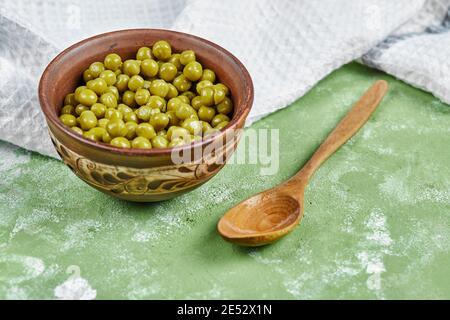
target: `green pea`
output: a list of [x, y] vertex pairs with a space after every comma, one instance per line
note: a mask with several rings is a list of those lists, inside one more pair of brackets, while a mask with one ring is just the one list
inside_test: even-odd
[[191, 104], [194, 109], [198, 111], [203, 105], [203, 101], [201, 96], [197, 96], [192, 99]]
[[109, 119], [103, 118], [99, 120], [98, 121], [98, 126], [106, 129], [106, 127], [109, 121]]
[[130, 113], [134, 113], [133, 109], [128, 106], [125, 104], [119, 104], [117, 108], [117, 110], [121, 112], [124, 115]]
[[104, 133], [107, 132], [106, 128], [100, 127], [96, 127], [90, 130], [90, 131], [94, 132], [99, 138], [101, 140]]
[[148, 122], [150, 120], [151, 114], [151, 110], [152, 110], [149, 106], [145, 105], [143, 106], [142, 106], [138, 109], [135, 112], [137, 116], [138, 119], [144, 122]]
[[108, 85], [106, 81], [104, 79], [98, 78], [97, 79], [87, 82], [87, 88], [93, 91], [98, 95], [100, 96], [101, 95], [108, 89]]
[[220, 130], [224, 129], [229, 123], [229, 121], [224, 121], [215, 126], [215, 129]]
[[202, 81], [206, 80], [212, 82], [210, 83], [214, 83], [216, 81], [216, 77], [215, 72], [209, 69], [204, 69], [203, 74], [201, 78], [201, 82]]
[[212, 127], [210, 124], [210, 123], [203, 121], [202, 122], [202, 132], [204, 133], [213, 128]]
[[164, 80], [168, 82], [171, 82], [176, 76], [178, 72], [176, 66], [171, 63], [165, 63], [163, 64], [162, 64], [159, 70], [159, 77]]
[[137, 116], [135, 112], [126, 112], [128, 113], [124, 113], [124, 117], [123, 120], [127, 122], [135, 122], [137, 123], [139, 121]]
[[169, 123], [170, 120], [168, 116], [164, 113], [159, 113], [152, 115], [149, 122], [154, 128], [157, 131], [164, 130], [162, 129], [166, 128]]
[[179, 122], [179, 120], [176, 116], [175, 111], [167, 111], [166, 114], [168, 116], [169, 120], [169, 127], [172, 126], [178, 126]]
[[150, 48], [146, 47], [141, 47], [138, 51], [136, 55], [136, 60], [138, 60], [142, 61], [148, 59], [152, 59], [152, 53]]
[[168, 62], [174, 64], [178, 71], [181, 71], [183, 69], [183, 65], [181, 64], [180, 59], [181, 55], [177, 53], [175, 54], [173, 54], [169, 60], [168, 61]]
[[201, 90], [200, 95], [201, 96], [203, 105], [206, 106], [210, 107], [210, 106], [214, 105], [214, 94], [215, 92], [213, 88], [211, 87], [206, 87]]
[[188, 80], [193, 81], [197, 81], [202, 78], [203, 73], [203, 69], [201, 64], [195, 61], [188, 63], [185, 67], [183, 71], [183, 73]]
[[88, 82], [95, 79], [96, 78], [89, 69], [88, 69], [83, 72], [83, 79], [86, 84]]
[[98, 99], [98, 98], [97, 94], [93, 91], [89, 89], [85, 89], [81, 90], [78, 97], [78, 101], [82, 104], [89, 107], [96, 103]]
[[105, 70], [105, 66], [100, 62], [95, 62], [90, 65], [89, 70], [92, 75], [94, 78], [98, 78], [103, 71]]
[[183, 121], [182, 127], [190, 132], [190, 134], [195, 135], [201, 135], [202, 131], [202, 122], [194, 119], [187, 119]]
[[184, 92], [183, 94], [178, 96], [177, 98], [183, 103], [190, 104], [190, 100], [189, 96], [185, 95], [184, 96]]
[[108, 86], [112, 86], [116, 83], [117, 79], [117, 77], [115, 73], [113, 71], [109, 70], [104, 70], [100, 75], [100, 79], [104, 79]]
[[161, 148], [167, 148], [169, 143], [168, 139], [166, 137], [162, 136], [157, 136], [153, 138], [152, 137], [151, 142], [153, 147], [156, 148], [160, 149]]
[[199, 119], [198, 114], [196, 113], [191, 113], [193, 114], [189, 115], [188, 119], [200, 120]]
[[184, 92], [188, 91], [191, 87], [192, 86], [192, 82], [188, 79], [186, 78], [184, 74], [178, 76], [174, 79], [173, 84], [179, 92]]
[[100, 98], [100, 102], [108, 108], [117, 108], [118, 103], [117, 100], [116, 96], [112, 93], [104, 93]]
[[152, 95], [155, 95], [160, 97], [165, 98], [169, 92], [169, 85], [163, 80], [158, 79], [151, 82], [150, 91]]
[[151, 96], [148, 101], [147, 105], [151, 108], [154, 109], [158, 109], [162, 111], [165, 111], [166, 109], [166, 103], [165, 99], [164, 99], [159, 96]]
[[195, 109], [193, 109], [190, 105], [182, 103], [175, 111], [176, 117], [182, 120], [189, 118], [189, 116], [196, 113]]
[[137, 136], [142, 137], [146, 137], [144, 138], [150, 139], [154, 138], [156, 136], [156, 132], [152, 125], [151, 125], [148, 123], [140, 123], [136, 129], [136, 132]]
[[120, 70], [118, 69], [122, 67], [122, 61], [121, 57], [117, 54], [111, 53], [113, 54], [108, 54], [105, 58], [104, 63], [105, 67], [110, 70], [115, 71]]
[[128, 85], [130, 78], [128, 75], [122, 74], [117, 77], [116, 85], [115, 83], [115, 85], [119, 92], [124, 92], [128, 89]]
[[200, 120], [207, 122], [211, 122], [213, 119], [216, 113], [215, 109], [214, 108], [202, 106], [198, 111], [198, 116]]
[[117, 88], [118, 87], [113, 86], [109, 86], [107, 90], [106, 89], [105, 93], [113, 93], [115, 96], [118, 101], [120, 97], [120, 96], [119, 92]]
[[168, 83], [169, 89], [168, 93], [166, 97], [168, 99], [174, 98], [178, 96], [178, 94], [179, 94], [177, 89], [176, 88], [172, 83]]
[[147, 80], [146, 81], [145, 79], [143, 88], [149, 90], [151, 85], [151, 81]]
[[126, 149], [127, 148], [131, 148], [131, 146], [130, 141], [123, 137], [117, 137], [113, 139], [112, 139], [110, 143], [113, 146], [118, 148], [122, 148]]
[[85, 86], [80, 86], [79, 88], [78, 86], [74, 93], [75, 100], [78, 104], [80, 102], [79, 100], [80, 94], [82, 90], [87, 89], [87, 87]]
[[72, 105], [65, 105], [61, 110], [60, 114], [62, 115], [67, 114], [75, 115], [75, 107]]
[[91, 135], [95, 138], [93, 140], [97, 141], [101, 141], [105, 132], [107, 132], [105, 128], [100, 127], [96, 127], [94, 128], [93, 128], [88, 131], [90, 135]]
[[131, 77], [135, 75], [139, 75], [141, 71], [140, 65], [138, 61], [134, 60], [126, 60], [123, 65], [123, 73]]
[[83, 135], [83, 130], [81, 128], [74, 126], [76, 127], [73, 127], [70, 129], [77, 133], [81, 135]]
[[167, 135], [167, 131], [165, 130], [161, 130], [157, 132], [157, 136], [162, 136], [166, 137]]
[[80, 116], [80, 124], [81, 128], [85, 131], [89, 130], [97, 126], [98, 122], [98, 121], [95, 115], [92, 111], [88, 110], [89, 111], [83, 111], [81, 115]]
[[69, 127], [73, 127], [77, 125], [77, 122], [76, 117], [70, 114], [63, 114], [60, 116], [60, 120], [64, 123], [63, 124]]
[[151, 108], [150, 116], [152, 116], [156, 114], [160, 114], [161, 112], [161, 110], [156, 108]]
[[100, 103], [95, 103], [97, 104], [92, 105], [90, 109], [95, 115], [98, 119], [103, 118], [105, 115], [106, 110], [107, 110], [106, 106]]
[[75, 114], [78, 116], [79, 116], [83, 113], [82, 112], [90, 110], [89, 107], [86, 106], [82, 104], [80, 104], [76, 106], [75, 110]]
[[151, 78], [155, 77], [158, 73], [159, 69], [159, 65], [158, 64], [155, 60], [151, 59], [147, 59], [141, 62], [141, 71], [143, 75], [149, 78]]
[[185, 50], [187, 51], [183, 51], [180, 56], [180, 62], [182, 65], [186, 65], [191, 62], [195, 62], [196, 60], [196, 56], [194, 51], [190, 50]]
[[102, 141], [105, 143], [110, 143], [112, 139], [111, 135], [106, 131], [103, 135], [102, 137]]
[[85, 139], [92, 140], [98, 142], [101, 140], [95, 135], [95, 133], [90, 130], [88, 131], [83, 132], [83, 136]]
[[136, 137], [132, 142], [131, 144], [132, 148], [143, 149], [150, 149], [152, 148], [152, 144], [151, 143], [147, 138], [143, 137], [139, 136], [141, 137]]
[[170, 99], [167, 104], [167, 110], [170, 111], [174, 111], [183, 103], [185, 103], [180, 100], [180, 97], [177, 97]]
[[182, 96], [184, 96], [188, 98], [189, 100], [190, 101], [186, 103], [188, 103], [197, 95], [191, 91], [187, 91], [183, 93], [182, 92]]
[[171, 126], [167, 132], [167, 135], [168, 139], [172, 141], [177, 138], [186, 138], [190, 136], [190, 132], [186, 129], [181, 127], [173, 126], [172, 127]]
[[123, 118], [123, 113], [118, 110], [114, 108], [108, 108], [105, 113], [105, 118], [109, 120], [115, 120], [117, 119], [122, 120]]
[[128, 131], [124, 121], [120, 119], [111, 119], [108, 123], [106, 127], [107, 132], [114, 138], [115, 137], [124, 137], [127, 135]]
[[135, 99], [135, 93], [132, 91], [126, 91], [125, 93], [124, 91], [122, 98], [122, 102], [132, 108], [136, 106], [137, 105]]
[[128, 86], [129, 90], [136, 92], [139, 89], [143, 88], [145, 81], [142, 77], [138, 75], [135, 75], [131, 77], [128, 83]]
[[213, 87], [213, 83], [211, 81], [207, 80], [203, 80], [197, 83], [196, 90], [198, 94], [201, 94], [201, 92], [204, 88], [209, 87]]
[[230, 121], [230, 118], [227, 116], [223, 114], [218, 114], [212, 119], [211, 124], [214, 128], [222, 122], [226, 121]]
[[135, 94], [135, 100], [137, 104], [141, 106], [146, 104], [148, 103], [151, 96], [150, 92], [146, 89], [141, 89], [138, 89]]
[[71, 94], [66, 95], [64, 101], [64, 105], [71, 105], [75, 107], [77, 105], [77, 101], [75, 97], [75, 94], [73, 93], [69, 93]]
[[229, 88], [225, 85], [221, 83], [219, 83], [215, 85], [215, 87], [224, 91], [225, 91], [226, 96], [229, 96], [230, 92]]
[[216, 105], [222, 102], [223, 102], [226, 97], [226, 91], [222, 89], [224, 88], [214, 86], [213, 88], [214, 92], [214, 104]]
[[164, 61], [169, 60], [172, 54], [172, 50], [170, 45], [167, 41], [161, 40], [160, 40], [153, 45], [153, 55], [158, 59]]
[[136, 136], [136, 129], [138, 126], [139, 125], [135, 122], [126, 122], [125, 124], [128, 131], [127, 130], [126, 138], [130, 140], [134, 139]]
[[224, 97], [226, 98], [220, 103], [216, 106], [217, 112], [227, 115], [231, 113], [233, 110], [233, 104], [232, 100], [228, 97]]

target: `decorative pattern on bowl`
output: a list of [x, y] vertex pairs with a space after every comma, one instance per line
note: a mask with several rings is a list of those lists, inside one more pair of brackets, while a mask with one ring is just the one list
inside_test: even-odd
[[171, 198], [171, 193], [183, 193], [204, 183], [218, 173], [225, 163], [222, 159], [227, 160], [231, 155], [237, 146], [239, 138], [238, 136], [225, 146], [196, 162], [176, 165], [172, 165], [149, 168], [136, 168], [105, 164], [90, 160], [59, 143], [52, 133], [50, 132], [51, 139], [58, 153], [68, 167], [81, 179], [90, 185], [99, 190], [108, 194], [112, 194], [117, 197], [130, 200], [130, 197], [138, 196], [142, 202], [142, 198], [149, 202], [155, 201], [159, 201], [163, 198]]

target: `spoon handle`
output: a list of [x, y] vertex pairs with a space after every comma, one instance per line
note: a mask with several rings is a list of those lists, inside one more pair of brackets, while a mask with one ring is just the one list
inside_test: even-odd
[[387, 92], [388, 88], [388, 83], [383, 80], [379, 80], [369, 89], [365, 93], [331, 133], [317, 150], [315, 153], [298, 174], [291, 179], [291, 182], [298, 186], [305, 186], [310, 178], [319, 167], [325, 161], [354, 135], [368, 120]]

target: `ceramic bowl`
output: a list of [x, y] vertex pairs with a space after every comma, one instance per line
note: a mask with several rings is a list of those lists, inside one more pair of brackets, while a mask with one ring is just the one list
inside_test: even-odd
[[[60, 54], [51, 62], [42, 75], [39, 87], [39, 97], [42, 110], [45, 115], [51, 138], [57, 151], [65, 163], [75, 174], [92, 187], [120, 199], [138, 202], [155, 202], [172, 198], [194, 189], [211, 179], [224, 166], [224, 162], [216, 159], [227, 159], [236, 148], [239, 140], [239, 131], [243, 126], [252, 106], [254, 93], [251, 77], [241, 62], [229, 52], [214, 43], [192, 35], [167, 30], [145, 29], [135, 29], [102, 34], [77, 43]], [[206, 67], [215, 71], [219, 80], [230, 88], [235, 108], [231, 123], [219, 134], [199, 142], [171, 149], [121, 149], [105, 144], [87, 140], [63, 125], [58, 117], [65, 96], [80, 85], [82, 72], [93, 62], [102, 61], [107, 54], [113, 52], [118, 53], [124, 59], [133, 59], [138, 49], [143, 46], [151, 46], [157, 41], [162, 39], [169, 41], [176, 52], [190, 49], [196, 52], [198, 60]], [[174, 153], [184, 158], [189, 157], [189, 161], [180, 162], [178, 157], [173, 157]]]

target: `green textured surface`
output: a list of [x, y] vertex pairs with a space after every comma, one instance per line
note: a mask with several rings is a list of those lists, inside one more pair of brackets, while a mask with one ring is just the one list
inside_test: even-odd
[[[450, 108], [430, 95], [385, 75], [353, 63], [335, 72], [293, 105], [256, 123], [252, 128], [280, 128], [281, 169], [276, 176], [259, 176], [259, 167], [254, 165], [228, 166], [206, 185], [177, 199], [159, 204], [143, 205], [121, 202], [92, 189], [76, 178], [62, 163], [0, 143], [0, 298], [54, 298], [63, 283], [67, 289], [71, 284], [67, 270], [71, 266], [78, 266], [91, 294], [95, 289], [97, 298], [301, 298], [450, 298]], [[294, 174], [363, 92], [378, 77], [390, 81], [391, 90], [367, 125], [317, 172], [306, 192], [305, 217], [300, 227], [278, 243], [259, 249], [240, 248], [222, 241], [215, 231], [217, 221], [226, 210], [244, 198], [278, 183]]]

